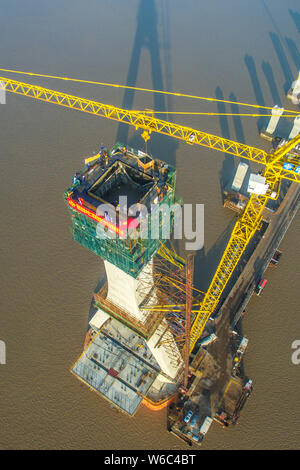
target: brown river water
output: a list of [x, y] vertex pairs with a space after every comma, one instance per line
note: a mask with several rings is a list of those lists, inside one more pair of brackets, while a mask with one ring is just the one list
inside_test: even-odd
[[[81, 168], [84, 157], [99, 149], [101, 142], [111, 147], [118, 138], [143, 149], [143, 142], [138, 133], [120, 126], [114, 122], [10, 94], [5, 105], [0, 105], [1, 125], [0, 129], [1, 153], [0, 167], [1, 225], [0, 339], [6, 342], [7, 364], [0, 367], [0, 448], [79, 449], [185, 449], [184, 445], [166, 431], [166, 410], [154, 413], [142, 406], [132, 419], [113, 409], [70, 374], [69, 369], [82, 350], [93, 291], [104, 273], [103, 261], [72, 241], [69, 229], [69, 216], [62, 196], [76, 170]], [[298, 0], [209, 1], [189, 0], [86, 0], [37, 1], [39, 0], [1, 2], [0, 33], [0, 67], [188, 93], [271, 106], [275, 104], [292, 107], [285, 94], [300, 67], [300, 6]], [[250, 340], [244, 363], [246, 374], [254, 380], [254, 392], [244, 408], [238, 426], [225, 430], [214, 423], [201, 449], [291, 449], [300, 447], [300, 367], [291, 362], [291, 343], [300, 337], [298, 293], [300, 255], [297, 246], [300, 229], [300, 218], [297, 214], [280, 248], [284, 251], [279, 267], [266, 273], [269, 282], [262, 296], [251, 299], [243, 324], [243, 332]], [[199, 289], [206, 289], [223, 250], [234, 215], [222, 207], [221, 185], [229, 181], [238, 162], [220, 153], [193, 147], [164, 136], [152, 136], [148, 149], [153, 155], [177, 166], [177, 191], [185, 203], [205, 203], [205, 246], [195, 260], [195, 278]], [[124, 107], [185, 111], [251, 112], [251, 108], [229, 105], [225, 107], [182, 98], [166, 99], [160, 95], [126, 92], [117, 89], [27, 77], [26, 81]], [[268, 150], [267, 144], [259, 138], [258, 129], [268, 118], [228, 118], [189, 116], [168, 116], [172, 120]], [[287, 135], [292, 122], [283, 120], [280, 133]], [[22, 81], [24, 76], [11, 76]]]

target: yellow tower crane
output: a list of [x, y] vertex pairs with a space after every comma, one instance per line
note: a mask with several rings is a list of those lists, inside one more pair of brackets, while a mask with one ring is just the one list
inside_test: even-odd
[[[152, 131], [176, 138], [191, 144], [199, 145], [264, 165], [264, 176], [269, 187], [265, 195], [252, 195], [245, 209], [239, 216], [217, 269], [196, 315], [191, 329], [190, 340], [190, 351], [192, 351], [197, 341], [200, 337], [208, 320], [218, 305], [221, 295], [250, 240], [261, 225], [262, 213], [269, 199], [278, 197], [280, 183], [282, 179], [300, 183], [300, 157], [292, 151], [300, 142], [300, 135], [278, 148], [271, 154], [259, 149], [188, 127], [165, 121], [138, 111], [125, 110], [117, 107], [86, 99], [38, 86], [2, 77], [0, 77], [0, 89], [32, 98], [66, 107], [127, 124], [143, 130], [143, 139], [147, 140]], [[290, 166], [284, 165], [290, 162]], [[287, 168], [293, 168], [292, 172]]]

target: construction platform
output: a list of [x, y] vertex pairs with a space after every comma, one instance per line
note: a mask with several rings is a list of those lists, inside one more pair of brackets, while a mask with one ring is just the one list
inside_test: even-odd
[[151, 386], [160, 372], [159, 366], [141, 338], [119, 322], [112, 320], [108, 320], [103, 328], [98, 332], [72, 368], [72, 372], [81, 380], [91, 388], [99, 393], [110, 402], [131, 416], [133, 416], [143, 399], [147, 394]]
[[[239, 214], [245, 209], [249, 201], [250, 197], [246, 195], [236, 191], [230, 190], [232, 191], [224, 191], [223, 196], [223, 206]], [[262, 221], [269, 223], [270, 219], [270, 211], [272, 214], [273, 208], [265, 207], [262, 213]]]
[[[107, 297], [108, 287], [106, 282], [101, 289], [93, 295], [96, 307], [107, 313], [112, 317], [121, 322], [128, 327], [142, 338], [148, 340], [153, 334], [165, 315], [164, 313], [160, 312], [152, 316], [150, 311], [146, 311], [144, 321], [138, 319], [123, 308], [112, 303]], [[154, 301], [150, 292], [146, 301], [143, 306], [146, 307]]]
[[[164, 205], [169, 206], [175, 202], [175, 195], [176, 173], [173, 167], [140, 151], [125, 147], [121, 144], [116, 144], [110, 152], [106, 149], [101, 151], [93, 163], [88, 165], [84, 170], [75, 174], [72, 187], [67, 190], [64, 196], [70, 212], [72, 223], [71, 229], [73, 237], [77, 242], [102, 258], [110, 262], [135, 278], [139, 275], [146, 263], [150, 261], [164, 240], [161, 236], [155, 238], [151, 236], [152, 226], [158, 227], [160, 236], [162, 229], [162, 222], [159, 211], [154, 211], [153, 207], [158, 208]], [[130, 235], [130, 229], [135, 229], [144, 233], [143, 237], [135, 237]], [[140, 216], [142, 210], [148, 211]]]

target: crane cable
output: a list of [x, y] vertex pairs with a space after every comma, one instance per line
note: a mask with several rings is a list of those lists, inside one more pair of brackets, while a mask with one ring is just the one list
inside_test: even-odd
[[[257, 105], [234, 101], [218, 99], [216, 98], [203, 97], [195, 95], [181, 93], [177, 92], [173, 92], [137, 87], [130, 86], [110, 83], [87, 80], [65, 77], [27, 72], [0, 68], [0, 71], [19, 74], [39, 77], [44, 78], [56, 79], [81, 83], [98, 85], [117, 88], [128, 89], [137, 91], [148, 92], [187, 98], [203, 100], [213, 102], [219, 102], [229, 104], [244, 106], [262, 109], [271, 110], [274, 108], [260, 105]], [[186, 114], [209, 115], [225, 115], [232, 116], [235, 114], [229, 113], [216, 113], [212, 114], [210, 113], [174, 112], [158, 111], [155, 113], [178, 114]], [[293, 117], [300, 114], [296, 111], [290, 110], [285, 110], [286, 113], [291, 113], [288, 115]], [[243, 115], [245, 116], [260, 117], [264, 115], [260, 114], [258, 115]], [[134, 111], [139, 112], [144, 113], [144, 111]], [[235, 115], [241, 116], [239, 113]]]
[[[271, 114], [257, 114], [245, 113], [247, 114], [239, 113], [227, 113], [205, 112], [193, 112], [171, 111], [162, 111], [138, 110], [134, 110], [134, 112], [144, 114], [162, 114], [183, 115], [187, 115], [210, 116], [226, 116], [253, 117], [270, 117], [273, 115]], [[300, 115], [300, 113], [295, 112], [295, 114], [283, 114], [279, 116], [281, 117], [296, 117]]]

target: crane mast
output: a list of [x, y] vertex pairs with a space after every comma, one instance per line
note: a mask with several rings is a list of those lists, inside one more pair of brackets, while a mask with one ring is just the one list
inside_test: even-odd
[[75, 96], [38, 86], [2, 77], [0, 77], [0, 89], [7, 91], [80, 111], [124, 123], [144, 130], [143, 136], [146, 141], [151, 132], [167, 135], [191, 144], [195, 144], [245, 159], [265, 166], [264, 175], [269, 186], [267, 194], [262, 196], [252, 194], [246, 207], [238, 219], [211, 283], [192, 325], [190, 336], [190, 351], [192, 351], [197, 341], [200, 337], [205, 327], [206, 323], [217, 307], [226, 286], [253, 235], [260, 227], [263, 211], [273, 192], [278, 192], [278, 186], [282, 179], [300, 183], [300, 172], [284, 169], [284, 163], [289, 162], [300, 168], [300, 157], [293, 153], [293, 149], [300, 143], [300, 134], [290, 141], [270, 154], [262, 150], [188, 127], [169, 122], [146, 115], [136, 111], [127, 110], [95, 101]]

